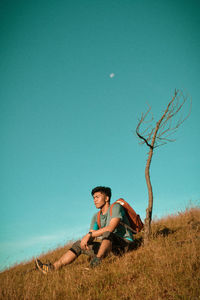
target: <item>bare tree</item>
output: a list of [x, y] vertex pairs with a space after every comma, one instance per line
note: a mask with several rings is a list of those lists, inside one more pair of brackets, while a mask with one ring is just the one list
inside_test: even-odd
[[[151, 112], [151, 107], [147, 110], [145, 114], [143, 112], [138, 122], [136, 130], [137, 135], [141, 141], [140, 144], [145, 144], [149, 147], [149, 151], [145, 171], [145, 177], [147, 185], [148, 191], [148, 196], [149, 200], [148, 203], [148, 207], [146, 210], [146, 215], [144, 227], [144, 243], [146, 244], [149, 240], [150, 235], [151, 231], [151, 226], [153, 203], [153, 193], [152, 186], [150, 178], [150, 167], [154, 150], [154, 149], [167, 143], [168, 142], [174, 142], [176, 139], [171, 139], [171, 135], [175, 133], [176, 131], [189, 116], [191, 112], [191, 98], [187, 97], [180, 91], [175, 90], [174, 94], [171, 100], [168, 104], [163, 114], [159, 120], [154, 124], [154, 120], [153, 116]], [[184, 109], [182, 109], [186, 107], [186, 102], [189, 102], [189, 108], [185, 114]]]

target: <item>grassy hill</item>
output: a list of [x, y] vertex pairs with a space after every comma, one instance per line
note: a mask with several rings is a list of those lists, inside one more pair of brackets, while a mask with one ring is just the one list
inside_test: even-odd
[[[136, 249], [121, 257], [111, 255], [105, 259], [101, 265], [95, 269], [88, 269], [88, 258], [85, 256], [81, 256], [72, 264], [50, 274], [44, 275], [38, 271], [34, 270], [34, 260], [27, 263], [21, 264], [7, 270], [0, 274], [0, 299], [18, 300], [23, 299], [31, 300], [72, 299], [101, 299], [105, 300], [114, 299], [121, 299], [125, 300], [132, 299], [150, 299], [154, 300], [163, 299], [183, 299], [185, 300], [200, 299], [200, 208], [193, 208], [175, 216], [169, 216], [160, 220], [153, 222], [152, 227], [152, 238], [148, 245], [144, 247], [141, 243], [142, 237], [142, 233], [136, 236], [137, 245]], [[42, 261], [53, 261], [61, 256], [69, 247], [67, 244], [65, 247], [57, 249], [42, 256]]]

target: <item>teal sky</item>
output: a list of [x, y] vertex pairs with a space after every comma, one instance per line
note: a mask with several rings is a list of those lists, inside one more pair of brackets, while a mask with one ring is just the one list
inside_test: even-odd
[[144, 218], [148, 200], [144, 171], [148, 149], [144, 146], [139, 145], [135, 132], [138, 119], [149, 103], [152, 107], [155, 119], [159, 118], [172, 96], [175, 89], [181, 89], [192, 97], [193, 105], [191, 115], [176, 134], [177, 141], [155, 150], [151, 167], [151, 176], [154, 194], [153, 218], [183, 210], [190, 202], [199, 203], [200, 195], [199, 179], [200, 165], [199, 161], [200, 101], [199, 97], [200, 79], [200, 2], [193, 0], [189, 1], [169, 0], [161, 1], [151, 0], [88, 0], [66, 1], [47, 0], [11, 1], [2, 0], [0, 4], [0, 109], [0, 195], [1, 209], [0, 232], [0, 269], [17, 262], [27, 260], [47, 250], [79, 237], [86, 233], [95, 210], [90, 192], [92, 188], [98, 185], [111, 186], [114, 200], [121, 196], [131, 203], [137, 212]]

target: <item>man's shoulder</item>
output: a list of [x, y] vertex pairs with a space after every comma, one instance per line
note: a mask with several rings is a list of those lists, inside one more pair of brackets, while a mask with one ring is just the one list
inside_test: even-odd
[[122, 207], [122, 205], [120, 203], [116, 202], [115, 202], [110, 205], [113, 206], [111, 205], [118, 207]]
[[124, 209], [122, 205], [118, 203], [113, 203], [111, 206], [111, 213], [110, 213], [113, 218], [113, 216], [116, 217], [120, 216], [118, 217], [123, 217], [125, 213], [124, 214]]
[[124, 210], [123, 206], [119, 203], [117, 202], [113, 202], [115, 203], [111, 204], [110, 209], [112, 206], [112, 211], [113, 209], [118, 210], [122, 210], [123, 211]]

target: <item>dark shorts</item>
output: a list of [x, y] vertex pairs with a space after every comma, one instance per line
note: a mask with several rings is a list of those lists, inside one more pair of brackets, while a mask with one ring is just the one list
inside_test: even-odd
[[105, 232], [102, 236], [102, 240], [100, 241], [95, 241], [93, 240], [88, 243], [89, 250], [85, 250], [81, 249], [80, 242], [81, 244], [81, 240], [76, 241], [69, 250], [70, 250], [78, 256], [81, 254], [85, 254], [91, 256], [91, 257], [97, 254], [100, 247], [101, 243], [104, 239], [110, 240], [112, 244], [112, 252], [116, 255], [120, 255], [130, 250], [131, 250], [132, 246], [134, 243], [134, 242], [124, 239], [111, 232]]

